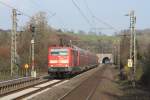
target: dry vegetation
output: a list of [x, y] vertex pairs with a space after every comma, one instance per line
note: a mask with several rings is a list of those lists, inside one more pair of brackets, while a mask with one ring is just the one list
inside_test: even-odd
[[[150, 71], [150, 65], [149, 67], [150, 63], [150, 37], [149, 39], [150, 34], [150, 30], [148, 29], [144, 30], [137, 31], [137, 61], [138, 59], [137, 63], [137, 67], [136, 80], [141, 83], [145, 86], [150, 86], [150, 77], [149, 79]], [[125, 72], [125, 74], [127, 74], [129, 80], [130, 75], [129, 74], [130, 69], [128, 68], [127, 67], [127, 59], [129, 59], [130, 38], [128, 34], [128, 32], [124, 32], [123, 34], [124, 34], [121, 39], [121, 67], [124, 68]]]
[[[30, 41], [31, 43], [32, 34], [29, 29], [29, 25], [33, 22], [36, 28], [35, 41], [36, 42], [35, 47], [35, 59], [36, 69], [41, 72], [46, 72], [47, 74], [47, 63], [48, 47], [54, 45], [70, 45], [70, 40], [72, 40], [72, 44], [84, 49], [87, 49], [94, 52], [99, 53], [97, 52], [102, 52], [102, 49], [101, 49], [103, 46], [103, 51], [107, 52], [111, 52], [113, 50], [108, 48], [113, 48], [112, 47], [113, 42], [115, 39], [115, 37], [111, 36], [98, 35], [94, 34], [87, 34], [83, 32], [77, 33], [72, 32], [74, 31], [66, 31], [64, 32], [60, 29], [55, 29], [48, 25], [47, 22], [46, 13], [42, 12], [38, 12], [40, 13], [35, 14], [31, 20], [22, 28], [22, 31], [18, 31], [17, 38], [18, 43], [17, 46], [17, 52], [19, 56], [17, 58], [17, 63], [19, 66], [19, 71], [24, 70], [24, 66], [26, 63], [31, 64], [31, 49], [30, 51], [31, 45]], [[0, 30], [0, 74], [6, 70], [10, 73], [10, 51], [11, 35], [11, 31], [4, 30]], [[108, 51], [107, 49], [108, 49], [110, 50]]]
[[[17, 51], [19, 55], [17, 58], [17, 62], [19, 66], [19, 69], [24, 69], [24, 64], [28, 63], [29, 65], [31, 62], [31, 56], [30, 49], [31, 45], [30, 42], [32, 37], [32, 33], [30, 32], [28, 27], [31, 23], [35, 23], [36, 21], [35, 28], [36, 26], [35, 42], [36, 40], [35, 49], [35, 55], [36, 69], [41, 72], [47, 72], [47, 61], [48, 47], [54, 45], [70, 45], [70, 40], [72, 40], [72, 44], [82, 48], [85, 49], [89, 50], [96, 53], [104, 52], [112, 52], [114, 49], [113, 44], [115, 44], [116, 40], [118, 40], [119, 39], [114, 36], [108, 36], [97, 34], [99, 35], [87, 33], [89, 34], [87, 34], [84, 32], [75, 33], [72, 31], [65, 31], [65, 32], [60, 29], [55, 29], [48, 25], [47, 22], [46, 13], [42, 12], [39, 12], [33, 16], [34, 20], [32, 19], [24, 26], [22, 31], [18, 31], [17, 38], [18, 43], [17, 46]], [[137, 32], [137, 39], [138, 37], [137, 44], [137, 48], [138, 52], [137, 59], [138, 57], [137, 76], [137, 80], [142, 80], [143, 84], [149, 85], [150, 83], [149, 72], [150, 74], [150, 66], [149, 68], [150, 62], [150, 37], [149, 39], [150, 34], [150, 30], [143, 30]], [[10, 71], [10, 51], [11, 35], [10, 30], [0, 30], [0, 71], [2, 75], [2, 72]], [[121, 68], [124, 68], [126, 71], [127, 77], [128, 75], [128, 69], [125, 68], [126, 64], [127, 66], [127, 60], [129, 57], [129, 46], [130, 38], [128, 35], [129, 31], [126, 31], [119, 34], [124, 35], [122, 36], [121, 37], [121, 42], [120, 46], [121, 52]]]

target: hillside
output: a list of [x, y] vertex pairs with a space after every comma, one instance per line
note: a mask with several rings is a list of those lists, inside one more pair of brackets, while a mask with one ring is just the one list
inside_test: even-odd
[[[75, 45], [83, 49], [85, 49], [96, 53], [103, 52], [112, 52], [112, 45], [116, 38], [112, 36], [104, 36], [88, 34], [83, 34], [64, 32], [60, 32], [57, 30], [50, 28], [42, 28], [44, 29], [43, 31], [41, 26], [41, 29], [37, 29], [36, 31], [35, 40], [35, 62], [37, 70], [41, 71], [42, 70], [47, 70], [47, 62], [48, 48], [49, 46], [58, 45], [71, 45], [69, 44]], [[24, 66], [26, 63], [31, 64], [31, 50], [30, 52], [31, 44], [32, 34], [29, 30], [25, 28], [24, 30], [20, 32], [18, 30], [17, 41], [17, 51], [18, 55], [17, 59], [18, 67], [23, 70], [24, 70]], [[11, 31], [0, 30], [0, 69], [4, 69], [3, 70], [5, 73], [7, 70], [8, 74], [10, 70], [10, 58], [11, 52], [10, 54], [11, 35]]]

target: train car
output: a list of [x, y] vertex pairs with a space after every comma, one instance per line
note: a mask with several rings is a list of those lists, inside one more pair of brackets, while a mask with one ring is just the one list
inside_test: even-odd
[[88, 69], [95, 67], [98, 63], [98, 59], [96, 55], [82, 49], [75, 47], [50, 47], [48, 51], [48, 72], [50, 76], [56, 76], [71, 75], [76, 74]]

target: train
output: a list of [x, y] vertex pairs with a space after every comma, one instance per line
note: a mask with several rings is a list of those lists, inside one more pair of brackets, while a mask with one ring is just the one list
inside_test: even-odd
[[60, 77], [65, 75], [65, 76], [67, 75], [68, 76], [77, 74], [89, 69], [96, 67], [98, 64], [98, 57], [96, 56], [97, 55], [88, 51], [75, 46], [70, 47], [54, 46], [53, 47], [49, 47], [48, 50], [48, 72], [49, 76], [55, 77], [59, 77], [60, 75]]

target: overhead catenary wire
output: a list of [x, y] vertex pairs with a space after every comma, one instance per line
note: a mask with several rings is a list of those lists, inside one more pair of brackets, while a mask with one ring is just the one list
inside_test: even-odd
[[72, 2], [79, 12], [84, 19], [89, 25], [91, 28], [93, 26], [89, 20], [82, 11], [81, 9], [74, 0], [72, 0]]
[[[64, 31], [65, 31], [65, 28], [66, 26], [60, 16], [57, 16], [59, 15], [55, 12], [50, 11], [49, 9], [45, 8], [44, 11], [45, 9], [48, 14], [50, 20], [53, 16], [54, 17], [57, 19], [58, 23], [59, 23], [63, 26], [61, 26]], [[36, 5], [38, 7], [42, 6], [37, 2], [33, 0], [29, 0], [33, 3], [35, 4], [33, 5]]]
[[[33, 17], [24, 12], [17, 8], [15, 8], [15, 7], [4, 2], [0, 1], [0, 5], [1, 4], [7, 7], [7, 8], [14, 9], [16, 10], [18, 15], [22, 15], [28, 18], [31, 18], [32, 20]], [[21, 31], [21, 27], [23, 27], [18, 25], [20, 24], [17, 24], [17, 27], [20, 27], [20, 31]], [[18, 20], [17, 19], [17, 21], [18, 21]], [[17, 32], [17, 34], [18, 34], [18, 33]]]
[[[47, 9], [44, 10], [47, 10], [47, 14], [46, 14], [48, 17], [50, 19], [56, 15], [56, 13], [54, 13]], [[39, 3], [34, 1], [34, 0], [28, 0], [33, 4], [35, 4], [33, 5], [38, 8], [42, 5], [38, 4]]]
[[18, 11], [20, 15], [21, 14], [27, 17], [32, 18], [31, 16], [20, 10], [19, 9], [12, 6], [4, 2], [0, 1], [0, 5], [1, 4], [11, 9], [16, 9], [17, 13]]
[[92, 17], [94, 18], [101, 23], [109, 27], [109, 29], [112, 29], [117, 32], [120, 30], [118, 30], [111, 25], [107, 23], [95, 16]]
[[[32, 19], [33, 19], [33, 17], [22, 11], [17, 8], [14, 7], [4, 2], [0, 1], [0, 5], [1, 4], [11, 9], [16, 9], [16, 11], [20, 14]], [[49, 11], [51, 14], [52, 15], [48, 17], [50, 18], [56, 15], [56, 13], [53, 13]]]
[[[114, 27], [108, 23], [95, 16], [91, 9], [90, 8], [86, 0], [84, 0], [86, 7], [88, 10], [86, 10], [90, 13], [93, 18], [104, 25], [108, 27], [108, 29], [113, 29], [113, 30], [118, 32], [118, 30]], [[105, 29], [107, 29], [106, 27]]]
[[[16, 9], [16, 10], [18, 13], [19, 14], [23, 15], [29, 18], [33, 19], [33, 17], [24, 12], [17, 8], [4, 2], [0, 1], [0, 5], [1, 4], [11, 9]], [[49, 18], [51, 18], [56, 15], [56, 13], [52, 13], [50, 10], [46, 9], [44, 10], [47, 10], [50, 14]], [[64, 27], [64, 23], [62, 21], [63, 25]], [[58, 20], [60, 20], [59, 18]], [[35, 3], [34, 2], [34, 4], [35, 4]], [[38, 5], [38, 7], [39, 7], [39, 6]]]
[[95, 26], [91, 29], [93, 30], [94, 29], [96, 33], [97, 28], [96, 27], [96, 23], [94, 19], [93, 20], [93, 15], [94, 15], [90, 8], [89, 7], [89, 6], [86, 0], [84, 0], [85, 5], [87, 9], [87, 10], [89, 13], [92, 19], [92, 23], [95, 24], [92, 26]]
[[[52, 18], [55, 14], [56, 16], [56, 13], [49, 10], [50, 9], [45, 9], [48, 13], [50, 18], [52, 15]], [[39, 8], [41, 5], [37, 2], [36, 2], [33, 0], [28, 0], [31, 2], [37, 7]]]
[[91, 9], [90, 9], [88, 4], [86, 0], [84, 0], [85, 5], [87, 9], [87, 11], [91, 14], [92, 18], [94, 14], [93, 13]]

